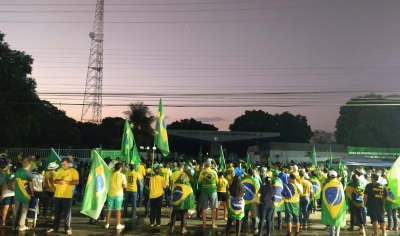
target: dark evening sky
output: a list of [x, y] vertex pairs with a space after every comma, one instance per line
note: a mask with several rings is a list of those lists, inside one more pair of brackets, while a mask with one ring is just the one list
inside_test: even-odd
[[[261, 109], [270, 113], [280, 113], [285, 111], [306, 116], [312, 129], [334, 130], [340, 106], [353, 97], [373, 92], [384, 95], [400, 93], [399, 65], [400, 61], [400, 1], [344, 0], [332, 1], [310, 0], [296, 1], [278, 0], [141, 0], [109, 1], [105, 0], [104, 43], [103, 118], [109, 116], [122, 116], [129, 103], [141, 101], [150, 106], [155, 115], [159, 97], [163, 97], [164, 109], [168, 123], [190, 117], [214, 124], [221, 130], [226, 130], [236, 117], [251, 109]], [[37, 82], [37, 90], [40, 98], [48, 100], [67, 112], [68, 116], [80, 120], [82, 106], [66, 104], [82, 104], [90, 46], [89, 33], [93, 27], [96, 0], [65, 1], [57, 0], [0, 0], [0, 31], [6, 34], [6, 40], [13, 49], [23, 50], [34, 57], [33, 76]], [[61, 95], [50, 95], [49, 92], [59, 92]]]

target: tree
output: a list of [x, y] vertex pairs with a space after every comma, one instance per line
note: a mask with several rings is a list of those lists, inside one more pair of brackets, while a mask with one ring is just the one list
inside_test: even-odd
[[167, 124], [167, 129], [186, 130], [209, 130], [216, 131], [219, 129], [212, 124], [207, 124], [203, 123], [200, 121], [196, 121], [195, 119], [191, 118], [189, 119], [182, 119], [179, 121], [175, 121], [168, 125]]
[[334, 133], [325, 131], [323, 130], [315, 130], [314, 132], [314, 136], [310, 139], [310, 143], [317, 144], [332, 144], [336, 143], [336, 138]]
[[229, 125], [230, 131], [260, 132], [273, 132], [280, 133], [280, 137], [276, 139], [276, 141], [283, 142], [289, 142], [304, 143], [309, 141], [313, 135], [311, 128], [308, 124], [306, 117], [299, 115], [295, 116], [288, 112], [280, 114], [271, 115], [261, 110], [251, 110], [253, 111], [246, 110], [244, 115], [242, 115], [236, 118], [233, 123]]
[[10, 47], [4, 40], [5, 35], [0, 32], [0, 132], [2, 136], [0, 140], [0, 146], [11, 147], [57, 147], [60, 145], [61, 147], [78, 146], [81, 144], [81, 137], [75, 120], [66, 116], [64, 111], [60, 111], [50, 103], [44, 100], [40, 100], [36, 92], [36, 83], [34, 79], [30, 77], [32, 70], [33, 58], [23, 52], [11, 49]]
[[132, 102], [129, 107], [129, 110], [124, 112], [127, 117], [132, 125], [132, 129], [135, 139], [137, 146], [150, 146], [154, 144], [154, 130], [151, 126], [156, 119], [151, 112], [147, 106], [142, 103], [144, 102], [140, 102], [133, 104]]
[[400, 138], [400, 122], [399, 118], [400, 110], [400, 96], [394, 95], [384, 97], [380, 95], [370, 94], [369, 95], [353, 98], [340, 108], [340, 114], [336, 122], [336, 131], [337, 143], [350, 146], [373, 147], [384, 147], [388, 148], [395, 147], [399, 147], [398, 141]]
[[102, 120], [102, 122], [100, 126], [102, 139], [101, 143], [103, 148], [108, 149], [120, 149], [121, 145], [121, 139], [125, 121], [123, 118], [119, 117], [107, 117]]

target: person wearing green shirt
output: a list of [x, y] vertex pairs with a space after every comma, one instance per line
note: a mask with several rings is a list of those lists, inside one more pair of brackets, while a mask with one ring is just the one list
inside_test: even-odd
[[[397, 231], [398, 229], [398, 220], [397, 213], [398, 205], [395, 198], [393, 193], [387, 184], [386, 187], [388, 191], [388, 195], [385, 200], [385, 209], [387, 213], [388, 221], [388, 230], [392, 230]], [[393, 226], [392, 228], [392, 224], [393, 222]]]
[[19, 219], [19, 231], [24, 231], [28, 229], [28, 228], [25, 224], [29, 203], [33, 194], [34, 196], [33, 177], [29, 167], [31, 167], [29, 159], [26, 158], [22, 160], [22, 168], [18, 169], [15, 174], [14, 190], [15, 194], [15, 210], [13, 216], [12, 225], [12, 229], [15, 230], [17, 226], [17, 222]]
[[199, 205], [202, 210], [203, 229], [206, 227], [206, 210], [209, 204], [212, 210], [211, 212], [212, 220], [212, 228], [218, 228], [215, 224], [216, 214], [216, 209], [218, 206], [217, 184], [218, 180], [218, 175], [215, 171], [211, 169], [211, 165], [210, 161], [206, 161], [204, 165], [205, 169], [201, 171], [198, 177], [198, 183], [200, 186], [201, 193], [200, 198], [200, 203]]

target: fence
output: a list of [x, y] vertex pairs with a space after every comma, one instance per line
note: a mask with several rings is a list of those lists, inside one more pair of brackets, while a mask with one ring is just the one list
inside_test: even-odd
[[[36, 156], [37, 159], [45, 160], [50, 154], [51, 149], [49, 148], [9, 148], [8, 151], [8, 156], [12, 161], [15, 165], [17, 163], [17, 159], [18, 155], [22, 152], [24, 157], [32, 156], [32, 155]], [[55, 149], [56, 153], [61, 157], [65, 157], [70, 155], [81, 160], [85, 161], [90, 159], [91, 157], [90, 158], [91, 149]], [[5, 148], [1, 149], [5, 151]]]

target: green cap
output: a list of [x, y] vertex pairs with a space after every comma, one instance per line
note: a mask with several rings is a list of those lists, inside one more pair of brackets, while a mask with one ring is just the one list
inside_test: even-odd
[[273, 177], [274, 176], [279, 176], [279, 171], [277, 170], [272, 170]]

